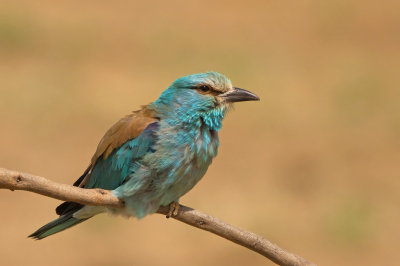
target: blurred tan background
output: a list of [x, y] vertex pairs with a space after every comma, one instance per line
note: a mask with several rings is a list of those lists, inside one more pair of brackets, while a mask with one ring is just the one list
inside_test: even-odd
[[[221, 144], [219, 155], [203, 180], [187, 195], [181, 199], [182, 204], [204, 211], [235, 225], [259, 234], [288, 250], [321, 265], [398, 265], [400, 258], [400, 178], [400, 1], [382, 1], [343, 0], [331, 1], [67, 1], [4, 1], [0, 2], [0, 166], [46, 177], [55, 181], [71, 184], [82, 174], [105, 131], [121, 117], [156, 99], [175, 79], [185, 75], [212, 70], [228, 75], [235, 86], [247, 89], [260, 96], [261, 102], [240, 103], [229, 115], [220, 134]], [[0, 195], [0, 265], [275, 265], [259, 255], [215, 236], [159, 215], [150, 216], [141, 221], [99, 216], [63, 233], [35, 242], [25, 237], [57, 216], [53, 209], [61, 202], [31, 193], [1, 190]]]

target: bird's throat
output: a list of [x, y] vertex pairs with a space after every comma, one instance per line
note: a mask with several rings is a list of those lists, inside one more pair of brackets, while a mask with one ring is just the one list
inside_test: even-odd
[[206, 112], [201, 112], [200, 117], [204, 123], [208, 126], [210, 130], [214, 130], [218, 131], [221, 129], [222, 125], [222, 121], [229, 110], [230, 105], [219, 105], [219, 106]]

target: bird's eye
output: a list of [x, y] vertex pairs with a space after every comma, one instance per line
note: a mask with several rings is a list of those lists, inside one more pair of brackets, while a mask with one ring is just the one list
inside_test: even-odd
[[198, 88], [203, 92], [207, 92], [211, 89], [207, 86], [205, 85], [202, 86]]

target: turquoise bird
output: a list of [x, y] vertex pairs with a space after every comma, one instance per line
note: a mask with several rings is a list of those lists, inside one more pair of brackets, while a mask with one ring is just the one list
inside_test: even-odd
[[122, 210], [96, 206], [85, 206], [81, 204], [72, 202], [65, 202], [56, 208], [59, 218], [45, 225], [29, 236], [39, 240], [74, 226], [98, 214], [106, 212], [127, 217], [134, 217], [141, 219], [147, 215], [155, 213], [161, 205], [170, 207], [167, 217], [177, 214], [179, 206], [178, 200], [193, 188], [205, 174], [213, 159], [217, 155], [219, 144], [218, 133], [222, 126], [222, 121], [234, 102], [249, 101], [259, 101], [258, 97], [250, 92], [233, 86], [228, 78], [215, 72], [208, 72], [183, 77], [178, 79], [169, 86], [155, 102], [145, 106], [120, 120], [110, 128], [100, 142], [90, 164], [84, 173], [73, 185], [87, 189], [100, 188], [112, 191], [113, 195], [125, 202], [126, 208]]

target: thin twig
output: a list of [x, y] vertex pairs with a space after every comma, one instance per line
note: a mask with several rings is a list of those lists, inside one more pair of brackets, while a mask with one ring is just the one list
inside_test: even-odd
[[[188, 207], [180, 205], [178, 214], [172, 218], [198, 228], [220, 236], [228, 240], [243, 246], [260, 254], [271, 260], [281, 266], [314, 266], [316, 265], [296, 255], [282, 249], [271, 242], [258, 235], [231, 225], [221, 220], [200, 211], [192, 209]], [[99, 189], [84, 189], [64, 184], [56, 183], [41, 177], [15, 171], [0, 168], [0, 189], [23, 190], [32, 192], [60, 200], [66, 201], [70, 201], [93, 206], [102, 206], [121, 209], [124, 208], [124, 202], [113, 196], [110, 191]], [[157, 213], [166, 215], [169, 209], [168, 207], [160, 207]]]

